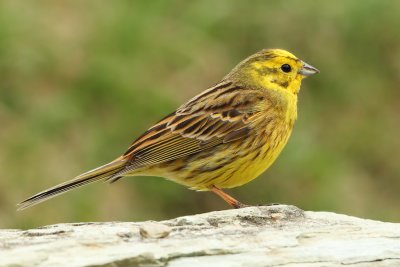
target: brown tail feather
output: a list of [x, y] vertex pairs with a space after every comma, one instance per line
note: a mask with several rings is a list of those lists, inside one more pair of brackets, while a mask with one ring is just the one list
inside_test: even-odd
[[116, 160], [112, 162], [80, 175], [73, 179], [64, 183], [60, 184], [48, 189], [38, 193], [31, 197], [25, 200], [18, 204], [18, 210], [22, 210], [59, 195], [78, 187], [94, 182], [101, 180], [104, 180], [113, 176], [125, 168], [126, 161], [122, 160]]

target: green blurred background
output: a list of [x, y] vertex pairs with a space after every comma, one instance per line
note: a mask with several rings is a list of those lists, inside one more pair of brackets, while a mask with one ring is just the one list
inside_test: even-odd
[[275, 164], [263, 175], [249, 184], [229, 191], [244, 202], [253, 204], [274, 202], [293, 204], [308, 210], [324, 210], [389, 221], [399, 221], [400, 185], [400, 88], [400, 1], [303, 1], [228, 1], [24, 1], [6, 0], [0, 2], [0, 227], [25, 228], [61, 222], [127, 220], [155, 220], [228, 208], [226, 204], [212, 193], [191, 191], [177, 184], [153, 177], [125, 179], [111, 186], [101, 183], [85, 187], [22, 212], [15, 212], [15, 204], [37, 192], [111, 160], [120, 155], [136, 137], [159, 119], [199, 92], [218, 81], [242, 59], [263, 48], [284, 48], [321, 70], [321, 74], [308, 79], [303, 83], [299, 101], [299, 119], [289, 143]]

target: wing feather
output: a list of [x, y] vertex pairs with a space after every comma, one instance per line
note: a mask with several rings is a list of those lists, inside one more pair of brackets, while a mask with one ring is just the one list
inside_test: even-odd
[[247, 89], [237, 86], [233, 86], [231, 82], [223, 81], [190, 100], [185, 104], [153, 126], [135, 141], [123, 156], [128, 159], [131, 165], [127, 169], [131, 170], [160, 163], [169, 161], [191, 155], [219, 145], [243, 139], [254, 131], [255, 126], [249, 118], [258, 114], [260, 110], [260, 102], [264, 99], [261, 90]]

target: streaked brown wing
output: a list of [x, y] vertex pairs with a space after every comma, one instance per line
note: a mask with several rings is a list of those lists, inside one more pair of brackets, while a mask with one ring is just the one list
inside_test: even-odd
[[223, 143], [231, 142], [245, 137], [254, 129], [251, 117], [256, 116], [259, 110], [259, 104], [263, 97], [261, 93], [257, 90], [246, 89], [234, 86], [229, 82], [222, 82], [218, 84], [192, 99], [182, 106], [175, 112], [169, 115], [152, 127], [136, 140], [122, 157], [128, 158], [131, 163], [130, 169], [134, 169], [176, 159], [205, 150]]

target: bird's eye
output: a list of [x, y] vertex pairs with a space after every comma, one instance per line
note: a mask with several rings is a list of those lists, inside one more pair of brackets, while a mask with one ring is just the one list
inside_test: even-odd
[[281, 70], [286, 73], [289, 73], [291, 70], [292, 69], [290, 65], [288, 64], [284, 64], [281, 66]]

